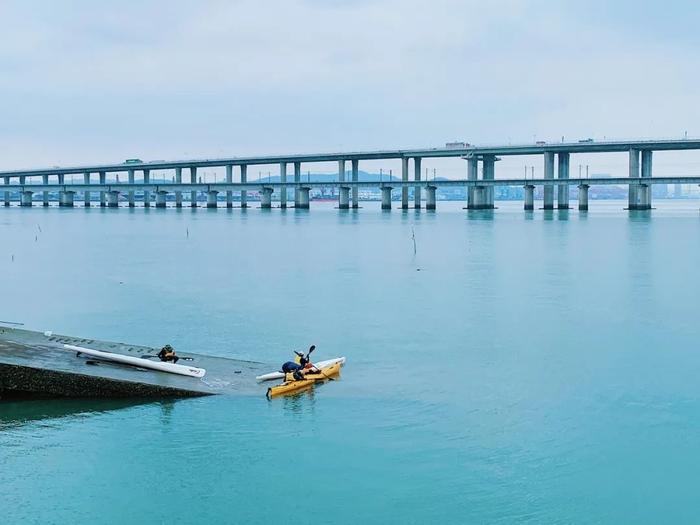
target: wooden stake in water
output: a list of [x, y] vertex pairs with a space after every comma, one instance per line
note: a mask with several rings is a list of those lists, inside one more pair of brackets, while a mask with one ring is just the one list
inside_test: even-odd
[[414, 228], [412, 228], [412, 236], [414, 251], [414, 255], [416, 255], [417, 249], [416, 243], [415, 234]]

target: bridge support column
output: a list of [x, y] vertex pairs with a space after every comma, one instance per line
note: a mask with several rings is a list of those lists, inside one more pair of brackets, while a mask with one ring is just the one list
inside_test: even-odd
[[588, 202], [588, 194], [589, 186], [586, 184], [582, 184], [578, 186], [578, 207], [579, 211], [588, 211], [589, 207]]
[[[10, 204], [10, 193], [7, 189], [4, 192], [4, 206], [9, 208]], [[9, 186], [10, 182], [10, 177], [4, 177], [4, 184]]]
[[382, 210], [391, 210], [392, 206], [392, 187], [383, 186], [381, 189], [382, 194], [381, 207]]
[[111, 208], [118, 208], [119, 192], [117, 191], [111, 191], [107, 193], [108, 201], [108, 207]]
[[219, 192], [215, 190], [210, 190], [207, 194], [207, 208], [217, 208], [218, 206], [218, 194]]
[[75, 192], [70, 190], [67, 190], [59, 192], [59, 207], [74, 207], [74, 200]]
[[[49, 192], [45, 189], [42, 193], [42, 198], [43, 202], [42, 203], [44, 207], [48, 207], [49, 205]], [[49, 176], [47, 175], [43, 175], [42, 177], [42, 181], [44, 185], [48, 185], [49, 181]]]
[[[402, 185], [401, 192], [401, 210], [407, 210], [409, 206], [408, 204], [409, 196], [409, 189], [407, 185]], [[408, 165], [409, 159], [406, 157], [402, 157], [401, 161], [402, 163], [402, 182], [408, 182]]]
[[[633, 148], [629, 150], [629, 177], [632, 179], [638, 179], [640, 176], [639, 150]], [[628, 191], [628, 210], [637, 210], [639, 205], [638, 200], [638, 186], [636, 182], [631, 182]]]
[[474, 188], [473, 203], [474, 201], [473, 209], [478, 210], [491, 209], [488, 204], [488, 188], [484, 186], [477, 186]]
[[[149, 208], [151, 204], [151, 194], [150, 190], [144, 190], [143, 195], [144, 193], [144, 207]], [[144, 184], [150, 184], [150, 170], [144, 169], [143, 174]]]
[[[421, 163], [422, 159], [419, 157], [414, 157], [414, 180], [419, 183], [421, 179]], [[418, 184], [414, 188], [414, 209], [421, 209], [421, 186]]]
[[524, 187], [524, 211], [534, 211], [534, 189], [535, 189], [534, 185], [526, 184]]
[[[105, 208], [106, 204], [106, 193], [103, 189], [100, 192], [100, 206]], [[102, 185], [106, 185], [106, 173], [104, 172], [99, 172], [99, 183]]]
[[33, 193], [34, 192], [27, 190], [21, 192], [20, 197], [20, 206], [25, 207], [32, 207], [32, 203]]
[[[135, 207], [135, 193], [132, 189], [128, 193], [128, 206], [131, 208]], [[133, 185], [135, 183], [134, 170], [129, 169], [131, 170], [128, 170], [128, 183]]]
[[[190, 166], [190, 184], [197, 184], [197, 166]], [[190, 208], [197, 208], [197, 191], [193, 189], [190, 193]]]
[[[247, 208], [247, 190], [241, 190], [240, 198], [241, 208]], [[241, 183], [247, 183], [247, 165], [240, 165], [241, 175]]]
[[266, 209], [271, 209], [273, 188], [263, 187], [261, 193], [261, 208]]
[[[554, 187], [550, 184], [545, 184], [543, 188], [543, 210], [553, 210], [554, 206]], [[544, 179], [554, 179], [554, 152], [544, 152]]]
[[349, 200], [350, 188], [342, 185], [339, 189], [339, 209], [344, 210], [349, 209]]
[[295, 207], [299, 207], [300, 201], [300, 189], [299, 185], [301, 181], [301, 162], [294, 162], [294, 182], [298, 185], [295, 188]]
[[432, 211], [436, 210], [436, 187], [430, 185], [426, 187], [426, 210]]
[[[496, 160], [495, 155], [485, 155], [483, 158], [483, 180], [495, 180], [495, 162]], [[486, 186], [482, 188], [484, 191], [482, 209], [494, 209], [494, 186]]]
[[[182, 191], [175, 191], [175, 204], [176, 208], [182, 208]], [[175, 184], [182, 184], [182, 168], [178, 166], [175, 170]]]
[[[345, 161], [346, 160], [342, 159], [338, 161], [338, 181], [342, 184], [345, 180]], [[343, 208], [344, 204], [343, 201], [342, 203], [343, 189], [342, 185], [339, 189], [339, 194], [338, 207], [341, 209], [347, 209], [347, 207]], [[344, 205], [347, 206], [347, 203]]]
[[[233, 165], [227, 165], [226, 168], [226, 179], [225, 179], [227, 183], [233, 183]], [[233, 192], [230, 190], [226, 190], [226, 208], [233, 208]]]
[[[570, 154], [566, 152], [558, 153], [558, 179], [569, 179]], [[557, 204], [557, 209], [569, 209], [569, 188], [568, 184], [564, 185], [560, 184], [558, 187]]]
[[[286, 209], [287, 205], [287, 187], [285, 186], [280, 187], [280, 192], [279, 196], [280, 200], [280, 208]], [[287, 162], [280, 162], [280, 183], [287, 183]]]
[[[353, 182], [357, 183], [359, 179], [359, 160], [354, 158], [351, 162], [352, 180]], [[359, 187], [355, 184], [352, 188], [352, 208], [356, 210], [359, 206]]]
[[[476, 181], [478, 178], [478, 159], [475, 157], [471, 157], [467, 159], [467, 179], [471, 181]], [[474, 209], [474, 198], [476, 187], [474, 186], [467, 186], [467, 209]]]
[[301, 209], [310, 209], [310, 200], [309, 196], [310, 192], [310, 188], [302, 186], [297, 188], [297, 202], [295, 207]]
[[162, 190], [161, 190], [156, 193], [156, 208], [166, 208], [166, 204], [167, 192]]
[[[646, 180], [652, 178], [652, 172], [653, 150], [643, 150], [641, 153], [641, 179], [646, 182]], [[645, 184], [638, 189], [642, 194], [640, 197], [640, 204], [644, 207], [641, 209], [651, 209], [652, 203], [651, 184]]]
[[[90, 207], [91, 205], [91, 195], [90, 191], [84, 191], [84, 207]], [[84, 184], [90, 184], [90, 174], [91, 173], [88, 172], [84, 173]]]

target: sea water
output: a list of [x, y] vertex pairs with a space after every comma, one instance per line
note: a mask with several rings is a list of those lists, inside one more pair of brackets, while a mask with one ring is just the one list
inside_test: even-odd
[[294, 397], [269, 401], [263, 396], [201, 398], [178, 401], [43, 401], [0, 403], [0, 520], [1, 524], [387, 523], [698, 523], [700, 508], [696, 495], [700, 458], [700, 349], [698, 335], [700, 216], [697, 202], [656, 201], [653, 212], [623, 212], [624, 203], [591, 201], [591, 211], [522, 212], [521, 203], [500, 203], [494, 212], [466, 212], [460, 203], [438, 202], [438, 212], [380, 212], [378, 203], [364, 203], [361, 210], [342, 211], [314, 202], [311, 210], [101, 209], [0, 208], [0, 319], [44, 331], [157, 346], [170, 343], [178, 350], [268, 362], [270, 371], [314, 343], [317, 358], [348, 357], [341, 379]]

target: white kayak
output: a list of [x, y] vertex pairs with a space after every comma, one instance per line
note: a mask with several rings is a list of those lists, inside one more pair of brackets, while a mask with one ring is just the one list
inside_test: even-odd
[[68, 344], [64, 344], [64, 348], [74, 351], [93, 357], [118, 363], [136, 366], [141, 368], [200, 378], [205, 376], [206, 369], [166, 362], [153, 362], [146, 359], [108, 352], [101, 351], [82, 347]]
[[[338, 363], [342, 364], [343, 366], [347, 358], [343, 357], [339, 357], [331, 359], [312, 363], [318, 368], [324, 368], [332, 365]], [[256, 380], [261, 381], [265, 381], [284, 378], [285, 374], [279, 371], [261, 375], [256, 377]]]

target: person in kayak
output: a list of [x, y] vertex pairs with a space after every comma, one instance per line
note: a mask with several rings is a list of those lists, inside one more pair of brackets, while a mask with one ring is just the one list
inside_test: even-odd
[[309, 354], [315, 349], [315, 345], [312, 345], [309, 350], [308, 354], [304, 355], [302, 352], [295, 351], [296, 357], [294, 362], [290, 361], [286, 362], [282, 365], [282, 372], [286, 374], [288, 373], [292, 373], [295, 380], [300, 380], [304, 378], [305, 373], [313, 373], [317, 372], [316, 367], [309, 361]]
[[172, 346], [167, 343], [160, 351], [157, 355], [162, 362], [171, 362], [176, 363], [179, 359], [174, 350]]

